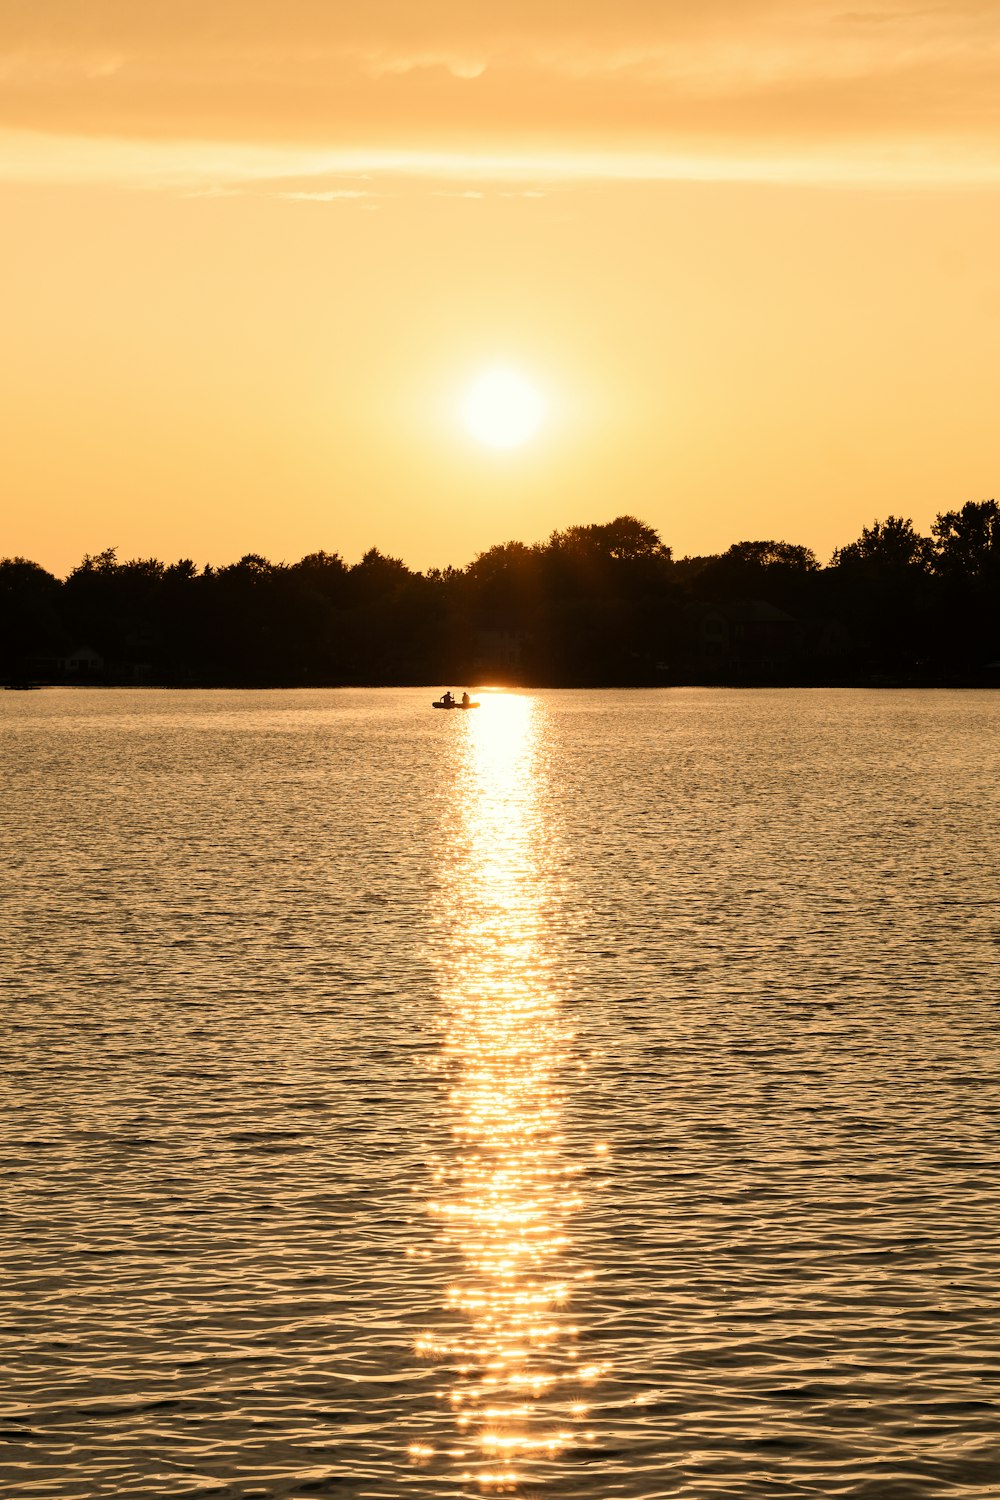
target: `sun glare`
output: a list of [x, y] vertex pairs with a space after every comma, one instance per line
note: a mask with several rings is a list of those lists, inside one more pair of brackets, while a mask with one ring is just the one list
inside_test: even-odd
[[472, 435], [488, 446], [504, 449], [518, 446], [530, 439], [537, 431], [544, 415], [544, 402], [538, 390], [514, 370], [507, 369], [493, 369], [482, 374], [468, 391], [462, 406], [462, 415], [466, 426]]

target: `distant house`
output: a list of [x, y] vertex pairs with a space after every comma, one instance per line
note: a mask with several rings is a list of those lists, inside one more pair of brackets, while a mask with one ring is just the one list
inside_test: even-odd
[[92, 647], [81, 645], [68, 653], [57, 658], [55, 663], [58, 674], [67, 680], [79, 680], [96, 679], [104, 676], [106, 665], [104, 657]]
[[700, 604], [689, 607], [686, 618], [687, 656], [691, 666], [710, 673], [723, 672], [767, 674], [785, 667], [801, 654], [803, 642], [801, 625], [791, 616], [764, 600], [750, 600], [726, 604]]
[[801, 652], [801, 631], [798, 622], [782, 610], [762, 600], [751, 600], [727, 606], [725, 611], [730, 627], [730, 656], [734, 668], [769, 672], [786, 665]]
[[710, 671], [721, 670], [729, 664], [729, 622], [723, 610], [710, 605], [691, 605], [686, 614], [686, 653], [697, 666]]

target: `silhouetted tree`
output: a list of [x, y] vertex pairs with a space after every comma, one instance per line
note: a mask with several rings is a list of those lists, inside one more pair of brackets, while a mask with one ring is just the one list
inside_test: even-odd
[[164, 564], [155, 559], [135, 559], [122, 564], [118, 562], [116, 548], [110, 547], [98, 554], [85, 556], [80, 565], [70, 573], [64, 586], [65, 622], [75, 638], [74, 645], [86, 644], [95, 648], [110, 660], [117, 660], [148, 647], [155, 606], [165, 569]]
[[765, 540], [737, 542], [724, 553], [705, 562], [690, 582], [698, 597], [720, 603], [755, 600], [763, 601], [794, 614], [808, 609], [818, 598], [814, 583], [819, 567], [815, 554], [807, 547], [782, 541]]
[[933, 553], [931, 541], [916, 532], [911, 519], [904, 519], [890, 515], [884, 522], [875, 521], [870, 528], [864, 528], [858, 540], [834, 552], [831, 566], [864, 573], [867, 577], [891, 580], [915, 570], [924, 574], [929, 570]]
[[820, 680], [844, 661], [844, 639], [853, 644], [848, 664], [856, 680], [876, 673], [943, 681], [986, 681], [987, 664], [1000, 658], [1000, 507], [990, 499], [939, 514], [928, 538], [898, 515], [875, 521], [821, 569], [809, 548], [784, 541], [741, 541], [719, 555], [675, 560], [655, 529], [631, 515], [555, 531], [542, 543], [510, 541], [480, 552], [467, 567], [418, 571], [373, 547], [352, 567], [336, 554], [318, 550], [287, 566], [251, 552], [230, 565], [199, 567], [189, 558], [167, 565], [153, 557], [120, 561], [113, 546], [84, 558], [62, 583], [30, 560], [13, 557], [0, 562], [0, 666], [9, 681], [25, 676], [28, 662], [53, 661], [69, 647], [90, 644], [109, 661], [109, 680], [132, 681], [138, 662], [147, 663], [154, 682], [240, 685], [471, 681], [477, 661], [513, 648], [526, 681], [598, 684], [660, 681], [714, 661], [715, 680]]
[[11, 680], [29, 677], [28, 657], [34, 654], [50, 654], [58, 648], [64, 635], [60, 607], [60, 584], [58, 579], [37, 564], [22, 557], [0, 559], [0, 674]]
[[343, 601], [348, 570], [340, 555], [319, 551], [305, 556], [292, 566], [292, 572], [298, 575], [304, 586], [330, 600]]
[[940, 652], [951, 661], [964, 663], [967, 670], [1000, 658], [1000, 507], [994, 499], [967, 503], [959, 510], [939, 514], [931, 528], [934, 540], [933, 569], [941, 590], [939, 640]]
[[493, 625], [528, 626], [534, 622], [544, 592], [543, 553], [541, 548], [512, 541], [496, 545], [476, 557], [465, 571], [465, 597], [482, 622]]
[[915, 530], [911, 520], [890, 515], [884, 522], [876, 521], [854, 542], [834, 551], [831, 563], [831, 592], [839, 614], [852, 623], [856, 647], [871, 666], [883, 671], [913, 671], [931, 648], [933, 595], [931, 576], [932, 544]]
[[934, 542], [933, 565], [940, 577], [961, 581], [964, 586], [994, 586], [1000, 583], [1000, 507], [994, 499], [980, 502], [968, 502], [959, 510], [939, 514], [932, 527]]

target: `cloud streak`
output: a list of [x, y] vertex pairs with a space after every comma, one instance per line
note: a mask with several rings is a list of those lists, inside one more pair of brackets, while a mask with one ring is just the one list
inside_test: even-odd
[[[545, 175], [579, 157], [584, 175], [669, 175], [744, 176], [890, 177], [940, 179], [995, 180], [1000, 160], [1000, 6], [992, 1], [935, 6], [904, 0], [853, 10], [819, 0], [701, 0], [624, 0], [620, 5], [513, 1], [501, 11], [473, 0], [433, 0], [418, 9], [404, 0], [369, 0], [365, 7], [309, 0], [249, 0], [229, 6], [212, 0], [182, 12], [166, 0], [35, 0], [0, 14], [0, 130], [7, 132], [0, 169], [10, 175], [10, 142], [48, 136], [104, 143], [103, 161], [171, 150], [179, 173], [208, 171], [211, 153], [278, 153], [289, 165], [317, 152], [425, 176], [458, 156], [469, 173]], [[41, 164], [45, 153], [32, 147], [24, 160]]]

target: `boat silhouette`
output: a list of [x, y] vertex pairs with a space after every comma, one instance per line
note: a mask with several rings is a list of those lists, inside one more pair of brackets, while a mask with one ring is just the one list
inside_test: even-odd
[[480, 706], [479, 701], [468, 699], [464, 701], [455, 699], [448, 693], [432, 703], [432, 708], [449, 710], [453, 709], [460, 710], [474, 709]]

